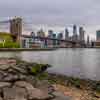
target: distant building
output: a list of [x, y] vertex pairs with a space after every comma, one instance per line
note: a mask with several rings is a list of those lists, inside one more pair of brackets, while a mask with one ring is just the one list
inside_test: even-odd
[[65, 39], [68, 40], [69, 38], [69, 32], [67, 28], [65, 30]]
[[48, 30], [48, 37], [51, 38], [53, 37], [53, 30]]
[[40, 37], [45, 37], [45, 33], [44, 33], [43, 29], [41, 29], [37, 32], [37, 36]]
[[99, 41], [100, 41], [100, 30], [96, 31], [96, 40]]
[[74, 41], [78, 40], [77, 30], [77, 26], [75, 25], [73, 25], [73, 34], [72, 38]]
[[80, 41], [84, 41], [84, 31], [83, 27], [80, 27], [79, 30], [79, 39]]
[[[48, 30], [48, 38], [53, 38], [53, 34], [54, 34], [53, 30]], [[48, 47], [53, 47], [53, 40], [47, 40], [47, 43]]]
[[100, 30], [97, 30], [96, 33], [96, 40], [95, 45], [96, 47], [100, 47]]
[[[53, 40], [53, 46], [56, 46], [57, 45], [57, 41], [55, 40]], [[53, 34], [53, 38], [56, 39], [56, 34]]]
[[14, 19], [10, 20], [10, 33], [16, 36], [14, 38], [17, 40], [15, 41], [20, 41], [20, 37], [22, 33], [22, 19], [19, 17], [15, 17]]
[[[63, 33], [58, 33], [57, 38], [57, 39], [62, 40], [63, 38]], [[61, 45], [61, 41], [59, 41], [58, 40], [57, 45]]]

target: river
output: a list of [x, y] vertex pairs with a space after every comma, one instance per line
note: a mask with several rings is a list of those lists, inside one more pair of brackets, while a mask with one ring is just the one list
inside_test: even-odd
[[47, 70], [50, 72], [62, 74], [69, 76], [85, 78], [88, 78], [94, 80], [100, 80], [100, 49], [93, 49], [77, 48], [72, 48], [74, 49], [68, 48], [70, 49], [66, 48], [68, 49], [60, 49], [52, 51], [33, 51], [25, 52], [27, 51], [21, 52], [0, 52], [0, 57], [17, 57], [23, 60], [31, 62], [46, 63], [47, 65], [47, 63], [53, 66], [53, 67]]

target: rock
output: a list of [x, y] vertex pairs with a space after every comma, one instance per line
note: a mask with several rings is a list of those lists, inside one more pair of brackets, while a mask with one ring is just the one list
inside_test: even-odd
[[33, 87], [31, 84], [24, 81], [19, 81], [15, 83], [16, 86], [26, 88], [27, 92], [28, 92], [28, 96], [29, 100], [34, 99], [45, 100], [49, 98], [50, 98], [50, 97], [46, 91], [45, 92], [39, 89]]
[[42, 81], [38, 80], [35, 86], [37, 87], [35, 88], [38, 88], [42, 90], [44, 90], [48, 93], [52, 93], [54, 90], [53, 86], [47, 81], [49, 80], [40, 80]]
[[0, 99], [1, 100], [3, 100], [1, 96]]
[[0, 65], [0, 70], [7, 70], [10, 66], [6, 64], [4, 65]]
[[0, 82], [0, 88], [6, 87], [10, 87], [11, 85], [11, 83], [7, 82]]
[[28, 93], [29, 97], [27, 98], [30, 100], [34, 99], [33, 100], [37, 99], [35, 100], [46, 100], [50, 98], [50, 95], [49, 97], [48, 93], [36, 88], [29, 90]]
[[15, 70], [19, 72], [19, 73], [26, 74], [28, 73], [27, 70], [19, 67], [16, 67], [15, 65], [14, 70]]
[[26, 88], [28, 90], [34, 89], [34, 87], [29, 83], [25, 81], [17, 81], [17, 83], [16, 81], [14, 85], [19, 87]]
[[12, 88], [4, 88], [3, 91], [4, 96], [4, 100], [27, 100], [27, 93], [25, 89], [26, 88], [14, 87]]
[[3, 81], [9, 82], [9, 81], [13, 82], [11, 81], [15, 81], [19, 79], [18, 75], [8, 74], [7, 76], [3, 78]]
[[55, 94], [55, 98], [52, 100], [73, 100], [70, 96], [66, 96], [60, 92], [55, 91], [53, 94], [54, 96]]

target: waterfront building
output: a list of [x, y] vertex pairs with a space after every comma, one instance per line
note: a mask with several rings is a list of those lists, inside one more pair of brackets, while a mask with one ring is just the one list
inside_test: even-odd
[[79, 39], [80, 41], [84, 41], [84, 31], [83, 27], [79, 27]]
[[[54, 34], [53, 30], [48, 30], [48, 38], [53, 38], [53, 32]], [[48, 47], [53, 47], [53, 40], [47, 40]]]
[[99, 41], [100, 41], [100, 30], [96, 31], [96, 40]]
[[100, 47], [100, 30], [97, 30], [96, 33], [96, 40], [95, 45], [96, 47]]
[[69, 32], [67, 28], [65, 30], [65, 39], [68, 40], [69, 38]]

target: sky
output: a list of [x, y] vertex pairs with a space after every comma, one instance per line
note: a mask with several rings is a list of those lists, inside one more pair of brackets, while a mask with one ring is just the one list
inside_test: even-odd
[[83, 26], [86, 32], [86, 34], [88, 34], [94, 39], [96, 34], [96, 30], [100, 29], [100, 0], [0, 0], [0, 20], [5, 20], [14, 16], [20, 16], [22, 17], [24, 22], [26, 23], [27, 21], [28, 25], [24, 24], [25, 29], [28, 31], [32, 29], [37, 29], [38, 27], [42, 27], [48, 29], [46, 28], [51, 28], [57, 30], [64, 31], [62, 30], [66, 27], [69, 27], [70, 25], [75, 24], [78, 26]]

